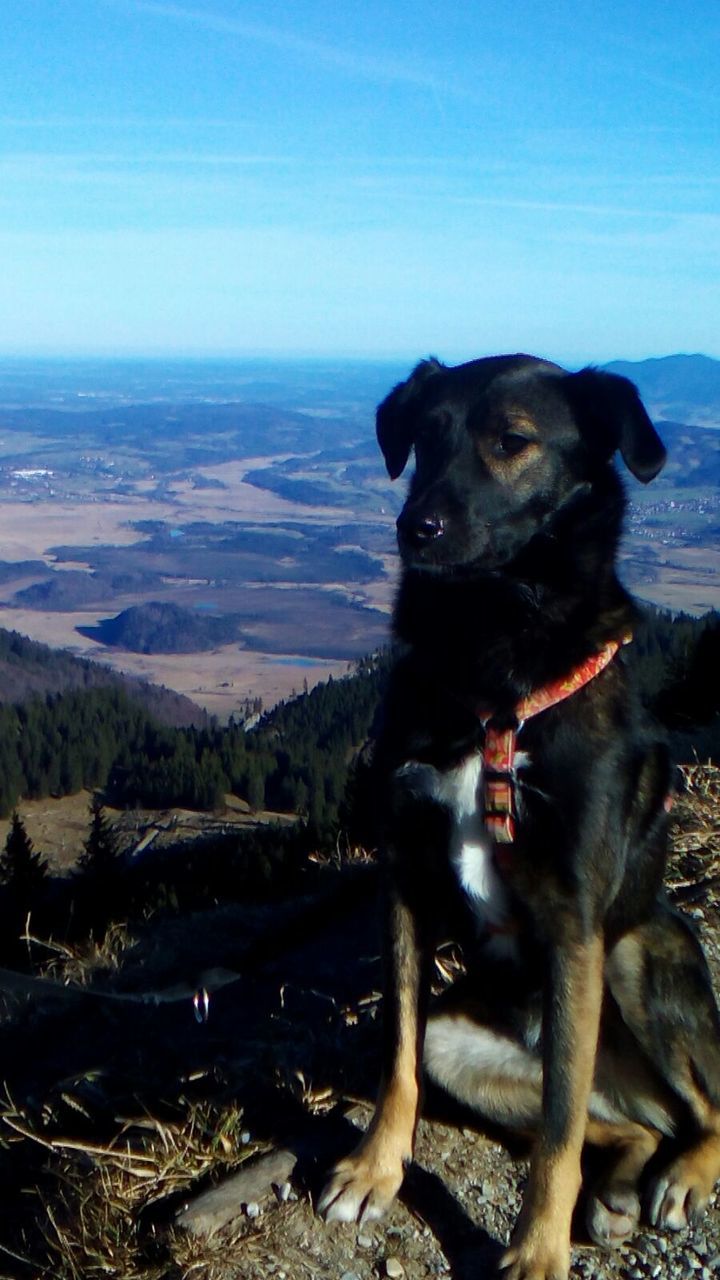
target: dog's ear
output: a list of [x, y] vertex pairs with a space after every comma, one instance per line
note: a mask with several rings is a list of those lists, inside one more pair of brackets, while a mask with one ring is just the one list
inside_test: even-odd
[[406, 465], [414, 440], [414, 417], [415, 401], [429, 379], [447, 367], [432, 357], [420, 362], [407, 380], [397, 385], [377, 409], [376, 422], [377, 439], [384, 456], [388, 473], [393, 480], [399, 477]]
[[648, 484], [659, 472], [666, 461], [666, 451], [642, 403], [636, 386], [627, 378], [590, 367], [566, 376], [565, 385], [581, 431], [589, 447], [607, 460], [618, 448], [627, 467], [638, 480]]

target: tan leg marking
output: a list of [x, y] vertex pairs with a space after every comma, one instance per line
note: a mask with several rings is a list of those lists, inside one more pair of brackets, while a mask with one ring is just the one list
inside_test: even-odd
[[401, 1085], [392, 1082], [380, 1095], [370, 1127], [352, 1154], [336, 1163], [318, 1204], [318, 1210], [329, 1221], [368, 1221], [382, 1216], [399, 1189], [403, 1179], [405, 1164], [411, 1159], [418, 1100], [417, 1090], [403, 1090]]
[[418, 1063], [418, 1016], [420, 968], [416, 944], [414, 916], [401, 904], [395, 904], [393, 916], [394, 927], [392, 964], [395, 977], [395, 1005], [394, 1050], [389, 1078], [382, 1083], [373, 1118], [367, 1132], [353, 1152], [336, 1164], [318, 1202], [318, 1212], [329, 1221], [366, 1221], [381, 1217], [398, 1191], [403, 1180], [405, 1165], [412, 1157], [419, 1102]]
[[566, 1280], [569, 1268], [571, 1219], [581, 1182], [580, 1157], [587, 1124], [587, 1106], [595, 1068], [602, 997], [604, 950], [602, 939], [598, 937], [566, 951], [560, 978], [562, 989], [551, 994], [570, 1022], [563, 1029], [562, 1045], [556, 1043], [552, 1027], [546, 1029], [549, 1041], [544, 1057], [544, 1112], [548, 1105], [548, 1095], [557, 1087], [565, 1088], [567, 1098], [563, 1137], [559, 1144], [551, 1145], [546, 1137], [547, 1117], [543, 1122], [533, 1154], [524, 1202], [510, 1245], [501, 1262], [507, 1280]]

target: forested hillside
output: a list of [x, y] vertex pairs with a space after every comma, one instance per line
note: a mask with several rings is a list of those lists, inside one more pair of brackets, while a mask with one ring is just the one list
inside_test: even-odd
[[31, 640], [17, 632], [0, 628], [0, 705], [23, 703], [34, 695], [55, 694], [73, 689], [85, 690], [105, 688], [123, 689], [129, 697], [142, 702], [147, 711], [161, 723], [178, 727], [193, 724], [200, 726], [209, 720], [206, 712], [185, 696], [167, 688], [127, 675], [114, 672], [102, 664], [76, 657], [65, 651]]
[[[25, 695], [0, 708], [0, 812], [7, 814], [19, 798], [69, 794], [83, 787], [103, 787], [115, 804], [164, 808], [174, 806], [212, 810], [222, 806], [225, 793], [234, 791], [254, 808], [301, 814], [319, 833], [331, 834], [336, 824], [353, 759], [368, 736], [387, 670], [386, 656], [360, 663], [351, 677], [332, 681], [275, 708], [248, 731], [240, 724], [219, 727], [208, 722], [178, 728], [160, 723], [159, 708], [146, 688], [139, 692], [115, 679], [108, 688], [95, 687], [100, 669], [0, 632], [0, 673], [6, 672], [6, 686], [25, 689]], [[647, 610], [628, 653], [636, 668], [644, 699], [668, 729], [678, 762], [720, 758], [720, 615], [714, 612], [699, 619]], [[56, 663], [56, 687], [66, 676], [82, 686], [29, 697], [35, 678], [44, 679]]]
[[[361, 663], [351, 678], [328, 683], [276, 708], [247, 733], [242, 725], [214, 726], [207, 722], [180, 728], [162, 723], [145, 686], [113, 682], [107, 687], [93, 687], [98, 668], [88, 662], [80, 665], [91, 686], [26, 697], [0, 707], [0, 813], [8, 814], [19, 798], [72, 794], [84, 787], [103, 787], [117, 804], [157, 807], [181, 806], [209, 810], [222, 806], [225, 792], [232, 791], [247, 799], [254, 810], [268, 808], [306, 815], [317, 828], [326, 828], [336, 820], [352, 757], [367, 737], [379, 697], [384, 662], [377, 659]], [[36, 664], [45, 673], [43, 648], [4, 633], [8, 666], [32, 672]], [[60, 653], [58, 671], [63, 672], [63, 661], [73, 662]], [[75, 665], [67, 670], [75, 678]]]
[[317, 831], [329, 832], [337, 818], [352, 760], [369, 735], [387, 666], [387, 660], [379, 658], [362, 663], [351, 677], [320, 685], [311, 691], [278, 706], [247, 732], [239, 725], [172, 731], [149, 729], [128, 770], [115, 769], [109, 783], [115, 801], [161, 807], [173, 805], [207, 808], [222, 804], [223, 793], [231, 791], [246, 799], [252, 808], [298, 813], [308, 818]]

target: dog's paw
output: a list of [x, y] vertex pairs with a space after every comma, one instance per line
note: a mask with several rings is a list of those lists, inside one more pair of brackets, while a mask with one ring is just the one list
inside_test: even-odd
[[658, 1176], [651, 1189], [648, 1208], [648, 1216], [652, 1225], [659, 1229], [682, 1231], [700, 1218], [707, 1205], [713, 1190], [713, 1179], [702, 1170], [697, 1169], [692, 1153], [687, 1153], [676, 1160]]
[[512, 1240], [500, 1262], [503, 1280], [568, 1280], [570, 1261], [569, 1239], [552, 1228], [545, 1230], [543, 1224], [534, 1223], [526, 1230], [517, 1227]]
[[335, 1167], [320, 1196], [317, 1207], [318, 1212], [328, 1222], [365, 1222], [380, 1218], [388, 1208], [400, 1187], [404, 1173], [404, 1166], [401, 1160], [388, 1165], [387, 1161], [377, 1161], [369, 1151], [356, 1153], [340, 1161]]
[[630, 1182], [621, 1182], [613, 1183], [609, 1181], [596, 1187], [589, 1197], [586, 1212], [586, 1223], [589, 1234], [594, 1243], [606, 1249], [617, 1247], [631, 1235], [638, 1225], [641, 1207], [636, 1188]]

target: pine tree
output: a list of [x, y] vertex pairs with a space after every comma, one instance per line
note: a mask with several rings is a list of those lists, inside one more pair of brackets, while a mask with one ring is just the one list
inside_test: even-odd
[[263, 809], [266, 802], [265, 783], [261, 767], [255, 760], [251, 760], [248, 768], [246, 786], [245, 786], [247, 802], [252, 810], [257, 811]]
[[97, 939], [103, 937], [111, 921], [123, 919], [128, 906], [128, 885], [125, 873], [125, 860], [118, 847], [118, 843], [99, 796], [95, 794], [90, 805], [91, 822], [81, 855], [78, 859], [74, 889], [74, 919], [80, 931], [89, 933]]
[[6, 885], [17, 902], [24, 908], [29, 908], [42, 890], [48, 875], [48, 865], [46, 860], [35, 851], [20, 816], [14, 810], [10, 828], [3, 851], [0, 855], [0, 880]]
[[107, 881], [115, 877], [120, 868], [121, 860], [116, 839], [100, 798], [96, 795], [92, 799], [90, 807], [91, 817], [90, 830], [77, 864], [78, 871], [86, 875]]

